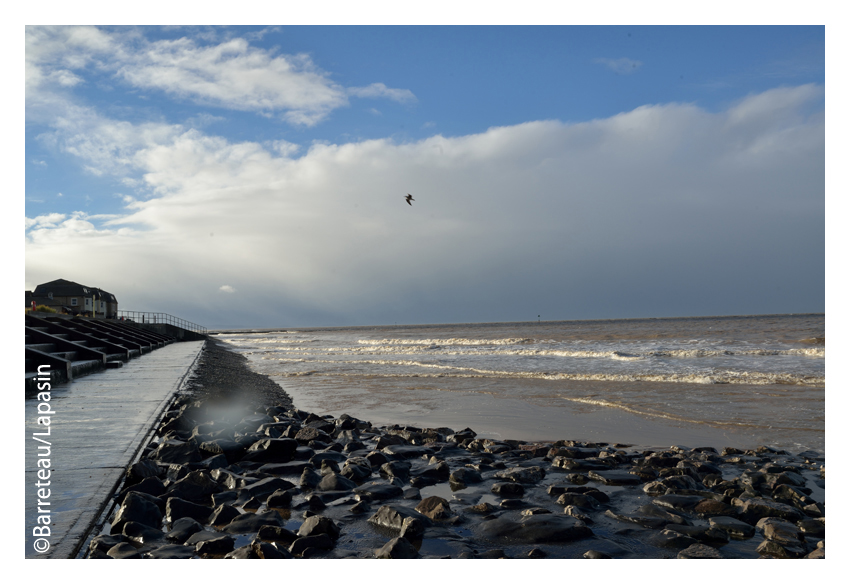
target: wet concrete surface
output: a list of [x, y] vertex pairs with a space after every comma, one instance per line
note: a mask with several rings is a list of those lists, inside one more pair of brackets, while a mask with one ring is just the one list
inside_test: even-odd
[[[122, 368], [103, 371], [51, 388], [50, 402], [40, 401], [34, 395], [26, 397], [25, 406], [25, 554], [27, 558], [71, 558], [103, 509], [124, 470], [137, 453], [169, 400], [185, 381], [205, 342], [191, 341], [168, 345], [127, 363]], [[46, 427], [38, 424], [38, 405], [50, 403], [49, 436], [38, 436], [51, 444], [48, 457], [45, 443], [36, 441], [33, 433], [45, 433]], [[33, 535], [34, 528], [44, 528], [38, 521], [39, 514], [46, 517], [49, 511], [50, 537], [38, 538]], [[39, 458], [50, 460], [50, 478], [38, 478], [39, 463]], [[44, 553], [37, 552], [34, 545], [40, 538], [51, 545]], [[39, 481], [42, 489], [50, 489], [39, 511]]]

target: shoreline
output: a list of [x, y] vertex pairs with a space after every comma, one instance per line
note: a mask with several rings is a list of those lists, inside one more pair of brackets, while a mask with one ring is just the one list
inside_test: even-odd
[[209, 341], [186, 391], [166, 414], [140, 461], [129, 468], [125, 485], [116, 501], [116, 514], [89, 546], [89, 558], [376, 558], [671, 558], [824, 557], [823, 458], [816, 453], [793, 454], [766, 448], [749, 451], [706, 448], [635, 451], [625, 445], [564, 441], [547, 443], [481, 439], [470, 429], [377, 426], [347, 415], [319, 416], [293, 408], [291, 399], [268, 378], [249, 371], [246, 358]]

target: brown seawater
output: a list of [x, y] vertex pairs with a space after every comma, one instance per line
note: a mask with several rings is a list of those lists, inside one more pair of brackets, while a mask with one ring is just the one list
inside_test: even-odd
[[319, 414], [350, 415], [377, 423], [459, 428], [470, 427], [483, 437], [526, 440], [579, 440], [627, 443], [646, 446], [770, 446], [795, 450], [825, 450], [825, 315], [819, 314], [511, 323], [390, 326], [221, 332], [217, 337], [248, 357], [254, 371], [268, 375], [292, 396], [296, 407]]

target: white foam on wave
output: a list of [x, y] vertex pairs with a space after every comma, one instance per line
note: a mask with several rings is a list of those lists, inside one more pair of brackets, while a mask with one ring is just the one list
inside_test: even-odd
[[480, 345], [484, 346], [499, 345], [514, 345], [527, 344], [535, 342], [533, 339], [525, 338], [481, 339], [454, 338], [447, 338], [443, 339], [383, 339], [379, 340], [361, 339], [357, 341], [359, 344], [370, 345], [408, 345], [428, 347], [433, 345], [446, 346], [458, 345], [465, 346], [473, 346]]
[[[360, 366], [365, 365], [377, 365], [391, 368], [404, 367], [441, 371], [440, 376], [463, 377], [535, 379], [585, 381], [648, 382], [702, 384], [706, 385], [723, 384], [768, 385], [794, 385], [820, 387], [825, 384], [825, 377], [785, 373], [746, 372], [727, 370], [717, 370], [710, 373], [656, 373], [652, 372], [634, 373], [582, 373], [518, 371], [495, 370], [424, 362], [415, 360], [366, 359], [353, 361], [309, 359], [311, 363]], [[370, 372], [371, 376], [396, 377], [411, 377], [428, 375], [421, 372], [412, 373], [388, 369]], [[284, 362], [291, 359], [279, 359]]]

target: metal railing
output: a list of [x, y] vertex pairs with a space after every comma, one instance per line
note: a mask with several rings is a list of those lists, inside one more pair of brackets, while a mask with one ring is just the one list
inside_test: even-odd
[[201, 334], [207, 334], [207, 328], [165, 313], [155, 312], [144, 312], [138, 311], [118, 310], [118, 318], [145, 324], [169, 324], [183, 329]]

